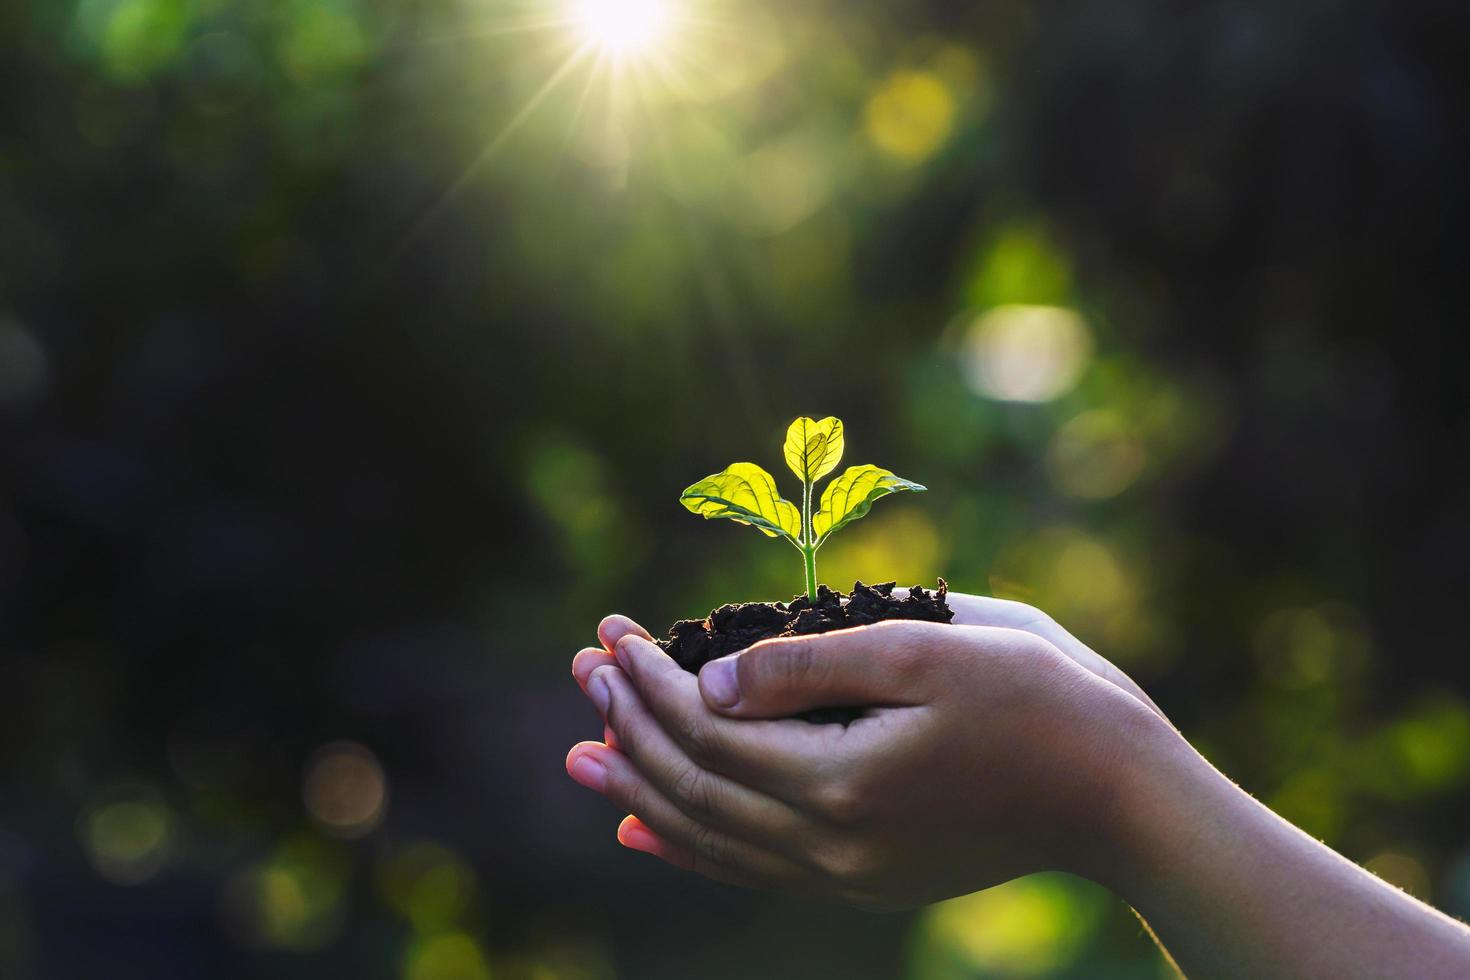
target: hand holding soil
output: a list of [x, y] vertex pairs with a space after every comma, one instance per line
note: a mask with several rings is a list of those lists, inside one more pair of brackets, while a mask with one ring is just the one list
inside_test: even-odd
[[[1115, 761], [1145, 729], [1168, 727], [1132, 682], [1035, 610], [1020, 604], [951, 594], [955, 624], [892, 621], [818, 636], [772, 639], [704, 667], [696, 681], [629, 620], [612, 616], [599, 630], [605, 649], [579, 653], [573, 670], [607, 720], [616, 748], [584, 742], [568, 758], [572, 775], [632, 813], [619, 832], [624, 843], [721, 880], [829, 897], [871, 908], [903, 907], [961, 894], [1046, 867], [1086, 868], [1102, 841]], [[868, 705], [849, 725], [812, 724], [793, 715], [852, 705]]]
[[[570, 775], [629, 813], [617, 830], [623, 845], [721, 881], [844, 902], [871, 909], [902, 908], [960, 895], [1041, 869], [1063, 869], [1103, 883], [1135, 908], [1182, 970], [1195, 977], [1470, 977], [1470, 929], [1369, 874], [1257, 803], [1195, 752], [1132, 680], [1041, 612], [1019, 603], [948, 594], [953, 623], [905, 620], [765, 640], [688, 672], [627, 617], [611, 616], [598, 627], [601, 646], [578, 653], [572, 671], [607, 723], [605, 743], [580, 742], [566, 758]], [[823, 709], [843, 709], [847, 724], [805, 720]]]

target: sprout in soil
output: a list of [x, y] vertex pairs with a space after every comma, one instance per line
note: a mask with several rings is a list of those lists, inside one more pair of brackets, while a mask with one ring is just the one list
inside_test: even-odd
[[817, 593], [815, 553], [834, 532], [867, 514], [874, 500], [899, 491], [924, 491], [924, 487], [871, 464], [851, 466], [828, 484], [814, 513], [814, 484], [836, 468], [844, 449], [843, 422], [831, 416], [818, 422], [803, 416], [790, 423], [784, 445], [784, 460], [802, 482], [801, 510], [778, 494], [773, 476], [759, 466], [748, 462], [735, 463], [687, 488], [679, 498], [687, 509], [706, 518], [725, 518], [755, 527], [768, 537], [782, 537], [803, 553], [807, 596], [815, 601]]

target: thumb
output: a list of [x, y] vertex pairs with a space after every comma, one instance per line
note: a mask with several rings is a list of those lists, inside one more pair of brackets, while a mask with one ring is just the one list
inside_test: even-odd
[[911, 688], [916, 648], [926, 639], [918, 633], [937, 624], [896, 621], [812, 636], [763, 640], [744, 651], [706, 663], [699, 673], [700, 692], [709, 708], [728, 716], [746, 718], [782, 718], [815, 708], [872, 705], [914, 704], [920, 700]]

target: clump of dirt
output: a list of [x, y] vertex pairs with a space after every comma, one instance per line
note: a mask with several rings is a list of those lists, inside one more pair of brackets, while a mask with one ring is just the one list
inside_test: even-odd
[[[946, 602], [948, 584], [940, 577], [937, 590], [930, 592], [917, 585], [905, 590], [895, 590], [895, 581], [871, 586], [856, 581], [851, 594], [838, 593], [821, 584], [815, 602], [805, 595], [796, 597], [789, 603], [742, 603], [722, 605], [703, 620], [682, 620], [670, 627], [668, 639], [656, 641], [684, 669], [696, 674], [705, 663], [744, 649], [766, 638], [817, 634], [889, 620], [910, 620], [950, 623], [954, 614]], [[850, 721], [862, 714], [858, 710], [841, 708], [811, 712], [803, 716], [812, 721]]]

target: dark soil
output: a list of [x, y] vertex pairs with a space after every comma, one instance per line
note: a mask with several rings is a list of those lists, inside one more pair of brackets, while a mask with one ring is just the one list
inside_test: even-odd
[[[682, 668], [696, 674], [705, 663], [739, 651], [767, 638], [818, 634], [889, 620], [910, 620], [949, 623], [955, 615], [946, 602], [947, 584], [941, 577], [936, 591], [930, 592], [917, 585], [905, 590], [896, 590], [894, 581], [868, 587], [858, 581], [847, 596], [820, 585], [815, 603], [803, 594], [786, 603], [753, 603], [727, 604], [711, 612], [707, 619], [678, 621], [669, 629], [669, 638], [658, 643]], [[802, 717], [814, 722], [851, 721], [863, 713], [858, 709], [836, 708], [810, 712]]]

